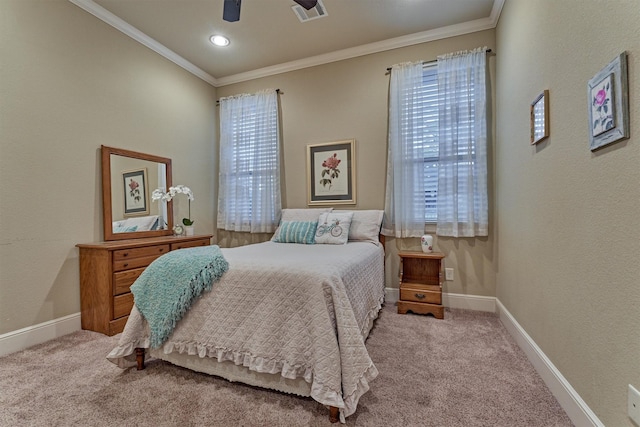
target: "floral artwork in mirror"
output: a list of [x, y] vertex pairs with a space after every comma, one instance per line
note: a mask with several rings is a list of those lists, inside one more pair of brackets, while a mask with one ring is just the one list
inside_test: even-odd
[[549, 101], [549, 90], [544, 90], [531, 104], [530, 110], [531, 144], [537, 144], [549, 136], [549, 109], [548, 105]]
[[124, 191], [124, 216], [149, 215], [148, 190], [148, 186], [147, 171], [145, 167], [139, 170], [122, 172]]
[[623, 52], [595, 75], [588, 83], [587, 87], [589, 122], [589, 129], [590, 149], [593, 151], [619, 140], [629, 138], [630, 134], [629, 123], [629, 102], [627, 64], [627, 53]]

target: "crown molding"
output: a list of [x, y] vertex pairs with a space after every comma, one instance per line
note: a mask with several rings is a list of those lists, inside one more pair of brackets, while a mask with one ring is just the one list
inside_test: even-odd
[[[306, 58], [277, 65], [258, 69], [243, 73], [217, 78], [218, 87], [301, 69], [325, 64], [404, 47], [485, 30], [495, 28], [499, 14], [494, 18], [490, 17], [408, 35], [377, 42]], [[497, 2], [504, 2], [504, 0], [494, 0]], [[492, 14], [495, 9], [495, 2]]]
[[72, 3], [86, 11], [164, 57], [215, 87], [219, 87], [255, 79], [297, 70], [404, 47], [495, 28], [498, 22], [505, 0], [495, 0], [489, 17], [472, 21], [408, 35], [337, 51], [241, 73], [218, 78], [212, 76], [155, 40], [102, 7], [92, 0], [68, 0]]
[[147, 35], [91, 0], [68, 0], [72, 3], [86, 11], [125, 34], [157, 53], [193, 74], [213, 86], [217, 86], [217, 81], [214, 77]]
[[505, 0], [494, 0], [494, 5], [493, 3], [492, 11], [490, 15], [490, 19], [493, 23], [493, 25], [494, 29], [497, 25], [505, 2]]

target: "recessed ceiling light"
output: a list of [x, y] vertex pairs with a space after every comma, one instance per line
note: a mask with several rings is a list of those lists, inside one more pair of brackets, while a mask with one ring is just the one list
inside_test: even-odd
[[219, 46], [225, 46], [229, 45], [230, 42], [228, 38], [221, 35], [214, 35], [210, 37], [210, 40], [214, 45]]

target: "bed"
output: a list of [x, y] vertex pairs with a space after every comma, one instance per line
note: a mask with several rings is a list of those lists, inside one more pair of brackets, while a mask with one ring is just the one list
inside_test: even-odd
[[[284, 210], [281, 223], [272, 241], [235, 248], [222, 248], [221, 252], [228, 263], [228, 271], [194, 302], [168, 338], [160, 347], [151, 350], [149, 325], [135, 305], [117, 345], [106, 358], [124, 369], [134, 366], [143, 369], [145, 356], [155, 357], [190, 369], [257, 386], [309, 397], [330, 408], [330, 419], [334, 422], [355, 413], [360, 396], [369, 391], [369, 383], [379, 374], [365, 347], [365, 341], [384, 301], [384, 248], [378, 237], [382, 211], [354, 211], [350, 223], [341, 220], [337, 223], [330, 218], [349, 216], [349, 212], [331, 212], [327, 210], [305, 209], [301, 210]], [[305, 237], [285, 229], [289, 224], [312, 223], [317, 216], [313, 244], [288, 243]], [[335, 241], [336, 227], [342, 232], [345, 243], [318, 244], [326, 234]], [[311, 221], [292, 221], [301, 218]]]

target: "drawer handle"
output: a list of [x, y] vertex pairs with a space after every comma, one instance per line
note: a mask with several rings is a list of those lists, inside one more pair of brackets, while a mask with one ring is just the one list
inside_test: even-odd
[[159, 251], [159, 252], [163, 252], [164, 250], [164, 248], [160, 248]]
[[126, 252], [123, 254], [123, 257], [127, 257], [129, 254], [130, 253]]
[[122, 266], [127, 267], [128, 267], [128, 263], [126, 263]]
[[425, 295], [423, 294], [416, 293], [414, 294], [416, 298], [420, 299], [424, 299], [425, 297]]

